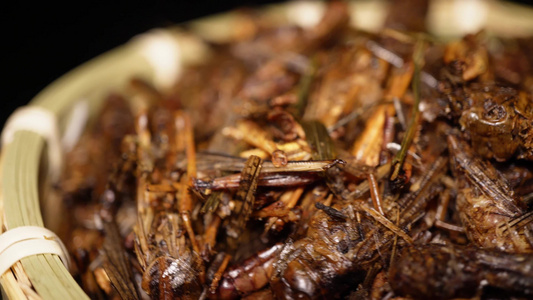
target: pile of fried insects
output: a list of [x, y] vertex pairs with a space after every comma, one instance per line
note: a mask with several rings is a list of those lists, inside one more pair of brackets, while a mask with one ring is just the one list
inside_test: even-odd
[[529, 207], [533, 196], [533, 102], [533, 38], [499, 38], [482, 31], [445, 43], [423, 32], [425, 8], [393, 9], [387, 20], [387, 28], [376, 35], [350, 28], [347, 3], [330, 1], [321, 20], [312, 27], [275, 26], [264, 21], [259, 10], [242, 11], [238, 32], [230, 43], [209, 43], [213, 53], [208, 60], [186, 69], [171, 90], [159, 91], [141, 78], [132, 78], [125, 92], [110, 94], [96, 120], [69, 155], [60, 187], [67, 210], [63, 236], [76, 265], [75, 276], [89, 296], [96, 299], [432, 299], [465, 298], [488, 299], [523, 299], [533, 297], [533, 212]]

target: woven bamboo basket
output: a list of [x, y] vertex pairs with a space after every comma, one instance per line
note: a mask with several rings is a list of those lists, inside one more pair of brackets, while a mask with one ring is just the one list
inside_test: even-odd
[[[134, 38], [129, 42], [98, 57], [71, 71], [51, 84], [34, 98], [29, 105], [16, 111], [9, 120], [2, 134], [2, 145], [0, 161], [0, 233], [26, 226], [46, 227], [55, 232], [62, 214], [61, 200], [52, 187], [57, 179], [63, 164], [61, 153], [69, 150], [74, 144], [102, 100], [109, 91], [119, 89], [133, 76], [140, 76], [163, 89], [177, 79], [182, 66], [199, 61], [210, 52], [198, 36], [205, 40], [220, 41], [230, 38], [238, 14], [226, 13], [188, 23], [192, 33], [186, 33], [178, 27], [155, 30]], [[455, 37], [484, 28], [497, 35], [533, 35], [533, 9], [499, 1], [453, 0], [433, 0], [429, 8], [428, 27], [431, 33], [444, 38]], [[68, 259], [57, 254], [44, 253], [29, 255], [8, 266], [8, 270], [0, 276], [3, 297], [10, 299], [87, 299], [88, 297], [75, 281], [66, 266]], [[318, 20], [323, 9], [323, 2], [299, 1], [265, 7], [263, 13], [277, 22], [292, 22], [308, 27]], [[352, 1], [350, 5], [354, 27], [369, 31], [380, 30], [386, 15], [387, 1], [375, 1]], [[0, 255], [4, 254], [6, 245], [0, 244]], [[0, 265], [6, 257], [0, 256]]]

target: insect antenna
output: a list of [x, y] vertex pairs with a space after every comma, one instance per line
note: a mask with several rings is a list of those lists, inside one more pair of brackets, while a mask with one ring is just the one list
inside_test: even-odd
[[517, 229], [522, 227], [532, 222], [533, 220], [533, 210], [522, 215], [512, 219], [508, 222], [503, 223], [498, 226], [502, 231], [503, 232], [507, 231], [510, 228], [515, 228]]

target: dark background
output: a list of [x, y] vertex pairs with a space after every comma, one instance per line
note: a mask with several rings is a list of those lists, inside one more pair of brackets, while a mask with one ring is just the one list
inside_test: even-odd
[[26, 104], [40, 91], [53, 81], [70, 70], [106, 51], [125, 43], [134, 36], [153, 28], [176, 24], [196, 18], [245, 6], [255, 6], [270, 3], [283, 2], [278, 0], [212, 1], [201, 0], [173, 1], [155, 0], [157, 1], [75, 1], [59, 3], [51, 3], [52, 1], [33, 2], [21, 1], [11, 1], [0, 10], [1, 33], [0, 38], [0, 61], [1, 81], [0, 100], [2, 104], [0, 111], [0, 128], [2, 128], [6, 119], [16, 107]]
[[[0, 37], [0, 52], [1, 88], [0, 128], [14, 108], [25, 104], [47, 85], [65, 73], [86, 61], [106, 51], [126, 42], [135, 35], [154, 28], [178, 23], [214, 13], [226, 11], [237, 7], [258, 5], [283, 1], [223, 1], [207, 1], [203, 0], [171, 1], [158, 0], [154, 1], [76, 1], [57, 4], [46, 1], [31, 4], [26, 1], [6, 1], [0, 13], [2, 33]], [[521, 0], [516, 2], [530, 3], [530, 1]]]

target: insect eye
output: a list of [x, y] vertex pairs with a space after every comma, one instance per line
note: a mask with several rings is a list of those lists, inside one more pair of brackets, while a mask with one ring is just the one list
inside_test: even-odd
[[501, 120], [506, 117], [506, 111], [504, 107], [500, 105], [495, 105], [490, 108], [486, 110], [483, 117], [487, 120], [490, 121], [497, 121]]

